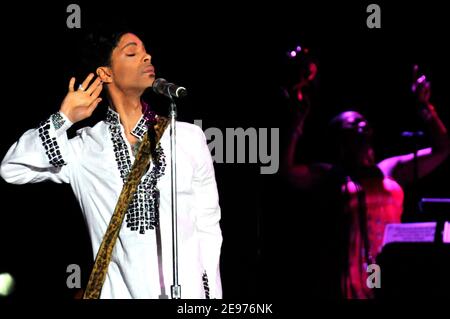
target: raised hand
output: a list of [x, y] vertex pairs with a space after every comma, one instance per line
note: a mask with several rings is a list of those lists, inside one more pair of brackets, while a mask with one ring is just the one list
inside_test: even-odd
[[431, 94], [431, 86], [429, 81], [427, 81], [426, 76], [422, 74], [422, 75], [419, 76], [418, 70], [418, 66], [414, 64], [413, 74], [414, 84], [413, 82], [412, 89], [413, 93], [415, 94], [419, 102], [426, 105], [430, 103], [429, 102]]
[[102, 90], [102, 81], [98, 77], [91, 83], [92, 79], [94, 78], [94, 74], [90, 73], [76, 91], [74, 88], [75, 82], [75, 77], [71, 77], [69, 84], [69, 90], [62, 103], [60, 109], [60, 111], [66, 115], [72, 123], [75, 123], [90, 117], [97, 106], [102, 100], [99, 96]]

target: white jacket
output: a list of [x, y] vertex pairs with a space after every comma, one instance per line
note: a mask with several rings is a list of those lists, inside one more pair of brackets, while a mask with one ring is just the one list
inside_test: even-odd
[[[77, 131], [77, 136], [69, 140], [65, 131], [73, 124], [61, 113], [55, 113], [37, 129], [28, 130], [9, 150], [1, 164], [1, 175], [7, 182], [16, 184], [33, 183], [49, 180], [59, 183], [69, 183], [79, 203], [88, 228], [95, 257], [115, 207], [124, 182], [134, 160], [130, 145], [125, 137], [118, 113], [109, 108], [106, 120], [99, 122], [93, 127], [87, 127]], [[170, 160], [170, 133], [168, 127], [160, 141], [160, 161], [152, 160], [150, 168], [142, 179], [134, 199], [127, 212], [119, 235], [100, 298], [163, 298], [171, 295], [172, 275], [171, 193]], [[222, 292], [219, 265], [222, 236], [219, 224], [220, 212], [217, 189], [211, 156], [202, 130], [195, 125], [177, 121], [177, 181], [179, 276], [182, 298], [204, 298], [209, 293], [209, 298], [222, 298]], [[132, 132], [140, 140], [146, 131], [145, 121], [142, 117]], [[154, 226], [159, 219], [160, 233]]]

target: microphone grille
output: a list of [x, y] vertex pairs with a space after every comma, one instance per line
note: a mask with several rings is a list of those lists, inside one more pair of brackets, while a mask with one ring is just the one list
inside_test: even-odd
[[164, 84], [168, 82], [163, 78], [157, 78], [153, 83], [153, 91], [157, 93], [162, 94], [164, 93]]

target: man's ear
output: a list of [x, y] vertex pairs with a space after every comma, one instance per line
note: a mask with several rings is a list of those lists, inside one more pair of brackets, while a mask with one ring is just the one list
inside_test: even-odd
[[103, 83], [111, 83], [112, 81], [112, 73], [110, 68], [108, 67], [104, 67], [98, 67], [96, 71], [97, 76], [99, 76]]

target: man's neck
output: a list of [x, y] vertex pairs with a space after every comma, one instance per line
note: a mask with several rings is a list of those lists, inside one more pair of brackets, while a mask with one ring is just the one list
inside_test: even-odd
[[115, 92], [117, 93], [110, 92], [110, 97], [112, 106], [119, 115], [121, 123], [123, 126], [126, 133], [131, 132], [138, 122], [142, 115], [142, 108], [141, 99], [140, 95], [136, 94], [130, 95], [132, 94], [127, 95], [121, 92]]

